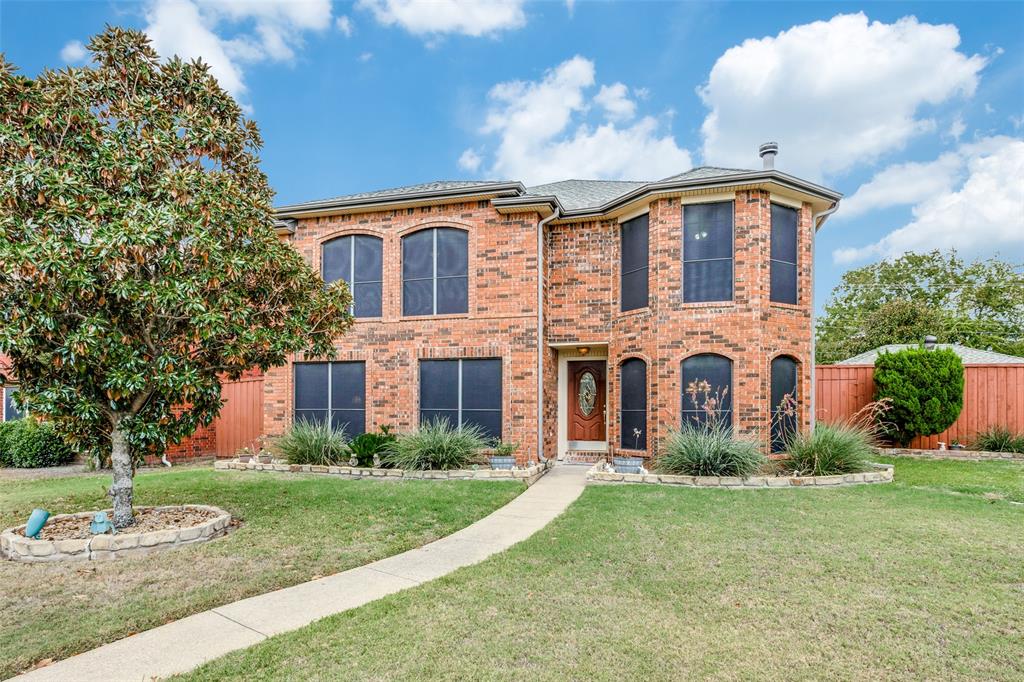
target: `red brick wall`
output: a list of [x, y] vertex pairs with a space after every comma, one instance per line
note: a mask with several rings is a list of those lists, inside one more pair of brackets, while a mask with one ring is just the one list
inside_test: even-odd
[[[799, 360], [800, 423], [807, 428], [810, 419], [811, 293], [812, 230], [810, 205], [802, 206], [799, 221], [798, 305], [770, 303], [770, 199], [768, 193], [756, 190], [735, 193], [735, 281], [733, 302], [686, 304], [682, 303], [682, 205], [679, 199], [662, 199], [651, 203], [649, 219], [649, 307], [624, 313], [619, 311], [619, 222], [600, 221], [554, 226], [547, 237], [546, 336], [547, 343], [581, 342], [608, 343], [608, 443], [615, 449], [620, 441], [618, 366], [629, 357], [641, 357], [648, 364], [648, 450], [639, 454], [653, 455], [668, 426], [680, 424], [681, 394], [681, 360], [693, 354], [714, 352], [733, 359], [733, 396], [734, 424], [740, 433], [758, 435], [767, 446], [770, 402], [770, 362], [776, 355], [787, 354]], [[557, 376], [546, 370], [546, 422], [556, 421]], [[553, 430], [545, 429], [546, 450], [550, 456], [558, 445]]]
[[[313, 266], [320, 268], [322, 242], [348, 234], [370, 234], [383, 238], [384, 273], [382, 318], [370, 320], [360, 319], [336, 344], [338, 360], [362, 360], [366, 362], [367, 402], [366, 428], [370, 430], [386, 424], [402, 432], [418, 425], [419, 383], [418, 360], [426, 358], [497, 357], [503, 360], [503, 440], [519, 443], [519, 460], [537, 459], [536, 376], [537, 331], [536, 288], [537, 259], [536, 238], [538, 215], [534, 213], [502, 216], [486, 203], [474, 201], [446, 205], [300, 220], [294, 236], [289, 240]], [[437, 226], [462, 228], [468, 230], [469, 274], [468, 314], [412, 317], [401, 316], [401, 237], [420, 229]], [[264, 431], [269, 435], [282, 433], [292, 420], [293, 388], [292, 361], [311, 360], [299, 354], [286, 364], [267, 373], [265, 383]]]

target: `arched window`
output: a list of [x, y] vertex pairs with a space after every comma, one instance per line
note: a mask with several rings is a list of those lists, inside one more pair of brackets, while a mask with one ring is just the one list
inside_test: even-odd
[[774, 359], [771, 364], [771, 402], [770, 406], [771, 426], [771, 452], [780, 452], [785, 449], [787, 437], [796, 430], [798, 425], [797, 364], [796, 360], [787, 356], [781, 356]]
[[643, 359], [631, 358], [623, 362], [620, 368], [620, 443], [622, 448], [644, 450], [647, 446], [647, 366]]
[[419, 231], [402, 238], [403, 316], [468, 313], [468, 234], [464, 230], [452, 228], [432, 228]]
[[325, 282], [329, 283], [341, 279], [347, 283], [353, 298], [352, 312], [355, 317], [380, 317], [382, 313], [382, 239], [371, 235], [347, 235], [324, 243], [322, 247], [322, 275]]
[[725, 426], [732, 426], [732, 361], [723, 356], [715, 354], [701, 354], [686, 358], [682, 364], [682, 414], [684, 422], [704, 424], [717, 418]]

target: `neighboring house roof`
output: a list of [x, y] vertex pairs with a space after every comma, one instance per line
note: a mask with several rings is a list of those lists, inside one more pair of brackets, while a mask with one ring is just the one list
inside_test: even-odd
[[[1024, 364], [1024, 357], [1013, 356], [969, 347], [957, 344], [936, 344], [936, 348], [951, 349], [959, 356], [964, 364]], [[873, 365], [878, 355], [882, 353], [896, 352], [910, 348], [921, 348], [920, 344], [888, 344], [835, 363], [841, 365]]]

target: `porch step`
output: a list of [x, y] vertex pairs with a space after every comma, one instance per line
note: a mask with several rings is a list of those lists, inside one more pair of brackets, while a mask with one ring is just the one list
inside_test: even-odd
[[569, 464], [592, 464], [603, 460], [607, 457], [607, 453], [603, 451], [589, 451], [569, 450], [563, 458], [562, 461]]

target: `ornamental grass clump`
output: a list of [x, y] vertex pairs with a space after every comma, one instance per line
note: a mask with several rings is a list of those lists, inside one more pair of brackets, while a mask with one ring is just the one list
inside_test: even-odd
[[973, 450], [996, 452], [1024, 453], [1024, 434], [1014, 434], [1008, 428], [996, 426], [988, 429], [978, 434], [972, 445]]
[[753, 475], [765, 464], [766, 459], [755, 441], [736, 437], [731, 427], [717, 419], [706, 423], [685, 422], [680, 429], [670, 429], [662, 445], [662, 454], [655, 463], [655, 469], [661, 473], [700, 476], [728, 476], [745, 477]]
[[332, 428], [329, 424], [300, 421], [292, 426], [277, 442], [277, 447], [289, 464], [337, 465], [349, 459], [348, 442], [344, 430]]
[[390, 445], [388, 451], [382, 459], [386, 465], [407, 470], [444, 470], [464, 468], [479, 461], [483, 449], [488, 447], [489, 442], [481, 428], [476, 425], [453, 426], [446, 418], [427, 422], [414, 431], [399, 435], [398, 439]]
[[871, 468], [871, 459], [877, 452], [880, 436], [888, 427], [885, 417], [891, 408], [891, 402], [884, 399], [867, 404], [846, 421], [833, 424], [818, 423], [812, 432], [793, 432], [788, 435], [786, 441], [787, 459], [783, 460], [782, 467], [789, 474], [801, 476], [822, 476], [864, 472]]

